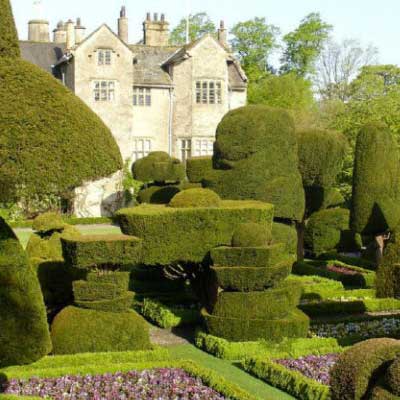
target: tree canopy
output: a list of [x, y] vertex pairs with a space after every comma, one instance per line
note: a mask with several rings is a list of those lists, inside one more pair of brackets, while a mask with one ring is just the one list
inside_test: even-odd
[[[191, 42], [203, 36], [204, 34], [211, 33], [215, 34], [216, 30], [215, 24], [205, 12], [200, 12], [189, 17], [189, 24], [190, 28], [189, 33], [189, 38]], [[182, 18], [178, 25], [172, 30], [170, 37], [170, 43], [174, 45], [182, 45], [186, 44], [186, 30], [187, 20], [186, 18]]]

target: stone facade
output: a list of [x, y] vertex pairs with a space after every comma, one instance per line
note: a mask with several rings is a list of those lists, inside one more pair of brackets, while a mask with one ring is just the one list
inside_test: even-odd
[[[246, 104], [247, 96], [247, 78], [231, 53], [226, 43], [226, 30], [222, 22], [216, 39], [211, 35], [207, 35], [192, 43], [179, 47], [169, 46], [169, 25], [164, 16], [155, 14], [153, 18], [148, 14], [144, 24], [144, 35], [142, 43], [130, 45], [128, 39], [128, 19], [123, 6], [118, 23], [118, 33], [114, 33], [105, 23], [85, 38], [85, 29], [78, 18], [76, 25], [71, 20], [66, 23], [60, 21], [54, 31], [53, 43], [47, 42], [42, 35], [45, 25], [31, 24], [32, 28], [39, 25], [41, 31], [30, 30], [30, 37], [35, 39], [39, 35], [41, 40], [21, 42], [22, 55], [29, 61], [49, 70], [99, 115], [112, 132], [120, 148], [123, 159], [131, 163], [153, 151], [164, 151], [183, 160], [192, 156], [211, 155], [217, 125], [228, 111]], [[104, 182], [88, 184], [76, 191], [77, 199], [75, 212], [82, 216], [106, 214], [100, 194], [111, 198], [109, 185]], [[110, 180], [115, 185], [115, 193], [119, 193], [118, 184], [114, 175]], [[52, 53], [54, 59], [51, 66], [47, 65]]]

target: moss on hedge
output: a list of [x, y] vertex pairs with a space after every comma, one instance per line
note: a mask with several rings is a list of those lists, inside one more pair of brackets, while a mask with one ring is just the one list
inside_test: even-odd
[[38, 280], [28, 261], [26, 254], [10, 227], [0, 217], [0, 328], [0, 367], [11, 365], [28, 364], [36, 361], [50, 352], [51, 345], [43, 299]]
[[185, 190], [175, 195], [171, 200], [169, 204], [170, 207], [181, 208], [213, 208], [221, 206], [221, 200], [219, 196], [213, 191], [208, 189], [196, 188]]
[[121, 351], [132, 350], [140, 350], [151, 349], [151, 345], [149, 339], [148, 326], [142, 317], [132, 311], [118, 313], [98, 311], [73, 307], [67, 307], [57, 315], [53, 322], [51, 333], [52, 337], [54, 354], [69, 354], [93, 352]]
[[[61, 195], [80, 185], [84, 182], [108, 176], [122, 168], [122, 161], [119, 149], [110, 131], [97, 115], [81, 100], [48, 73], [29, 63], [18, 58], [11, 59], [0, 57], [0, 129], [2, 133], [0, 144], [0, 151], [4, 163], [0, 171], [0, 184], [15, 187], [14, 195], [18, 197], [22, 195], [26, 198], [32, 198], [36, 196]], [[0, 26], [4, 22], [0, 20]]]
[[226, 115], [218, 126], [214, 151], [213, 162], [215, 172], [213, 176], [203, 182], [203, 185], [214, 190], [224, 199], [251, 199], [263, 201], [274, 204], [275, 208], [275, 217], [296, 220], [301, 220], [304, 213], [304, 195], [301, 176], [298, 169], [298, 163], [297, 144], [293, 120], [286, 111], [258, 105], [244, 107], [231, 111]]
[[397, 226], [400, 219], [399, 192], [400, 188], [399, 179], [399, 154], [396, 139], [387, 127], [381, 124], [371, 124], [363, 127], [357, 138], [353, 179], [353, 188], [351, 214], [351, 228], [356, 232], [373, 235], [380, 234]]

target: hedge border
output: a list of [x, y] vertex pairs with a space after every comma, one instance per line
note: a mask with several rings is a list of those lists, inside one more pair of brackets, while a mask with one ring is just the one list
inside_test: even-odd
[[203, 384], [213, 389], [225, 397], [234, 400], [257, 400], [257, 398], [242, 389], [237, 385], [228, 381], [216, 372], [201, 366], [190, 360], [181, 360], [177, 361], [171, 360], [166, 360], [162, 361], [153, 361], [137, 363], [117, 363], [111, 366], [97, 365], [82, 365], [80, 369], [68, 367], [61, 368], [39, 369], [31, 371], [27, 368], [19, 368], [19, 374], [17, 368], [12, 376], [7, 376], [8, 379], [28, 379], [32, 377], [45, 378], [55, 378], [67, 375], [100, 375], [106, 373], [126, 372], [134, 370], [138, 371], [146, 369], [165, 368], [177, 368], [182, 369], [190, 375], [201, 379]]
[[[66, 223], [70, 225], [115, 225], [113, 219], [114, 218], [102, 217], [83, 218], [73, 217], [64, 217], [63, 220]], [[33, 220], [23, 220], [19, 221], [8, 222], [12, 228], [32, 228]]]
[[250, 358], [241, 363], [241, 366], [245, 371], [275, 387], [280, 389], [300, 400], [330, 400], [330, 387], [319, 383], [318, 382], [306, 377], [299, 372], [291, 370], [281, 365], [276, 363], [269, 359], [264, 359], [257, 357]]

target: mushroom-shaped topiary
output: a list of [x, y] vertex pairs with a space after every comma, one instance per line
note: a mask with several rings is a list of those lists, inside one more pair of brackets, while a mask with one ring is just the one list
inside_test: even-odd
[[1, 134], [0, 143], [0, 187], [9, 189], [7, 194], [2, 190], [0, 194], [0, 200], [6, 200], [4, 194], [8, 197], [13, 194], [15, 199], [22, 196], [26, 199], [34, 198], [51, 194], [60, 196], [85, 182], [108, 176], [122, 168], [122, 161], [119, 149], [110, 131], [97, 115], [81, 100], [54, 78], [39, 68], [19, 58], [18, 41], [9, 0], [0, 0], [0, 7], [0, 130]]
[[159, 183], [172, 182], [179, 182], [185, 178], [185, 169], [183, 164], [177, 159], [170, 156], [164, 152], [152, 152], [147, 156], [135, 162], [132, 167], [133, 178], [146, 183], [155, 182]]
[[207, 189], [197, 188], [185, 190], [175, 195], [171, 200], [169, 204], [170, 207], [179, 208], [214, 208], [220, 206], [221, 200], [219, 196], [214, 191]]
[[240, 224], [236, 231], [234, 232], [232, 240], [232, 247], [262, 247], [267, 245], [272, 239], [271, 234], [263, 225], [255, 223], [243, 223], [245, 224]]
[[35, 218], [32, 227], [34, 231], [41, 234], [45, 234], [49, 232], [56, 231], [60, 231], [64, 229], [65, 224], [60, 214], [55, 212], [48, 212], [42, 214]]

